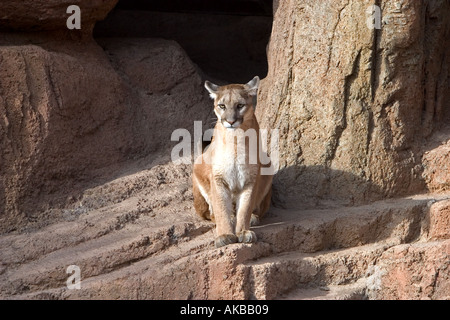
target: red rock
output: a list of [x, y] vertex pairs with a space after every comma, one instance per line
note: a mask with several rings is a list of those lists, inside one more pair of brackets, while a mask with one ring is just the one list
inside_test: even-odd
[[386, 251], [379, 259], [377, 263], [378, 268], [378, 275], [381, 279], [380, 286], [371, 297], [377, 299], [389, 300], [394, 299], [408, 300], [425, 299], [439, 299], [446, 300], [450, 299], [450, 240], [443, 241], [403, 245], [394, 247]]
[[450, 190], [450, 140], [437, 147], [430, 151], [426, 152], [422, 160], [424, 168], [423, 176], [427, 185], [428, 189], [433, 192], [438, 192]]
[[446, 200], [448, 201], [443, 201], [433, 204], [429, 210], [429, 232], [428, 236], [430, 240], [437, 240], [450, 239], [450, 200]]
[[[447, 85], [450, 62], [449, 24], [450, 6], [445, 2], [424, 3], [413, 0], [403, 1], [400, 7], [393, 1], [382, 1], [382, 31], [368, 29], [366, 24], [368, 17], [366, 11], [373, 1], [308, 1], [287, 0], [274, 2], [274, 23], [268, 50], [269, 71], [267, 78], [262, 81], [257, 112], [261, 128], [278, 128], [280, 132], [280, 172], [274, 180], [274, 200], [278, 205], [289, 206], [305, 205], [316, 206], [316, 198], [339, 200], [347, 204], [420, 191], [425, 187], [421, 178], [421, 142], [450, 117], [449, 90]], [[445, 175], [449, 172], [443, 166], [438, 173]]]
[[79, 5], [81, 12], [81, 31], [85, 33], [91, 33], [96, 21], [104, 19], [109, 11], [115, 6], [118, 0], [13, 0], [9, 1], [0, 1], [0, 29], [28, 31], [53, 30], [67, 30], [66, 22], [71, 14], [67, 14], [67, 8], [72, 5]]

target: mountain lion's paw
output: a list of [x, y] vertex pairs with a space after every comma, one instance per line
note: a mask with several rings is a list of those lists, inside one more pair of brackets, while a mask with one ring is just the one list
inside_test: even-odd
[[256, 235], [253, 231], [247, 230], [243, 230], [245, 231], [240, 232], [237, 234], [238, 240], [241, 243], [253, 243], [257, 241], [257, 239]]
[[258, 216], [254, 214], [251, 215], [250, 226], [256, 226], [260, 224], [260, 220], [259, 216]]
[[230, 244], [239, 242], [238, 241], [238, 239], [236, 235], [232, 234], [225, 234], [220, 236], [215, 239], [215, 247], [217, 248]]

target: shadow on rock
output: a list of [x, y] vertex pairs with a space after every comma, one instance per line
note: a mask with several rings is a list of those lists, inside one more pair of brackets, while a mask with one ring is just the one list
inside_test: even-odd
[[274, 207], [304, 209], [320, 207], [335, 206], [349, 206], [361, 204], [371, 201], [381, 199], [381, 189], [366, 179], [345, 171], [335, 170], [325, 166], [317, 165], [315, 166], [291, 166], [282, 168], [275, 174], [273, 182], [273, 195], [272, 199]]

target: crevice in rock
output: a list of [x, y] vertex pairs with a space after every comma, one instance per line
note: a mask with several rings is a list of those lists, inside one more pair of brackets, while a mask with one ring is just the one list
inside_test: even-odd
[[360, 67], [361, 53], [361, 49], [359, 49], [357, 54], [353, 62], [352, 67], [352, 72], [345, 77], [343, 94], [342, 115], [341, 120], [337, 123], [331, 140], [327, 147], [326, 154], [326, 163], [328, 167], [330, 166], [335, 157], [337, 149], [339, 146], [341, 137], [343, 132], [347, 127], [347, 111], [349, 102], [351, 95], [351, 86], [358, 76]]
[[272, 29], [272, 0], [264, 0], [252, 1], [248, 0], [216, 1], [193, 0], [185, 1], [176, 0], [168, 1], [121, 0], [105, 20], [97, 23], [94, 32], [94, 38], [116, 37], [125, 38], [162, 38], [168, 40], [175, 40], [186, 52], [192, 61], [204, 72], [204, 76], [225, 83], [244, 83], [256, 75], [263, 79], [268, 71], [266, 49]]
[[332, 56], [333, 48], [333, 44], [335, 37], [337, 28], [341, 20], [341, 15], [343, 11], [350, 3], [350, 1], [346, 1], [348, 2], [338, 11], [336, 24], [334, 25], [331, 38], [328, 45], [328, 54], [327, 67], [325, 73], [327, 75], [330, 68], [330, 65]]
[[[380, 57], [379, 53], [380, 47], [380, 43], [382, 36], [382, 29], [373, 28], [373, 38], [371, 62], [371, 86], [372, 104], [374, 101], [376, 96], [376, 92], [379, 84], [379, 80], [381, 69], [379, 61], [381, 57]], [[382, 5], [381, 0], [375, 0], [375, 5], [381, 8]]]

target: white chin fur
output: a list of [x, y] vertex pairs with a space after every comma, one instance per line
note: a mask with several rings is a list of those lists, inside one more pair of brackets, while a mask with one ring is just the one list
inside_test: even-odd
[[235, 129], [239, 127], [241, 123], [239, 122], [237, 122], [232, 125], [225, 121], [223, 122], [222, 123], [225, 128], [231, 129]]

